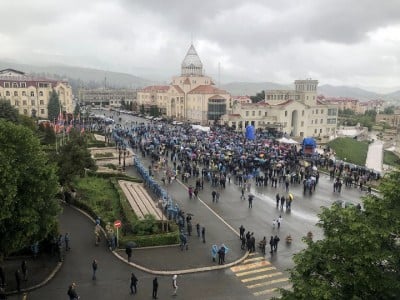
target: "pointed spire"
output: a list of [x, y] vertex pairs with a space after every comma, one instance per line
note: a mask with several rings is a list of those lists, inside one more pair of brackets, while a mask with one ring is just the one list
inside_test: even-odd
[[192, 43], [181, 65], [181, 70], [182, 76], [203, 76], [203, 66], [201, 61]]

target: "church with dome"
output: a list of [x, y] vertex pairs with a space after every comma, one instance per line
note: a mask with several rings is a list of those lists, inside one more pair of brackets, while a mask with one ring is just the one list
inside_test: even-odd
[[176, 120], [205, 125], [213, 124], [219, 121], [222, 116], [226, 114], [231, 100], [231, 96], [227, 91], [217, 88], [211, 77], [204, 74], [203, 65], [192, 43], [181, 65], [181, 75], [173, 77], [170, 85], [160, 85], [148, 86], [138, 91], [137, 96], [137, 103], [139, 107], [144, 107], [145, 111], [150, 111], [152, 107], [157, 107], [161, 112], [165, 116]]

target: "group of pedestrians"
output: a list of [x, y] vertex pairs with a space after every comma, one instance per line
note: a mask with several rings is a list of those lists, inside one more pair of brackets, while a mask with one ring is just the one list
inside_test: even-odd
[[[134, 295], [138, 293], [138, 284], [139, 280], [134, 273], [135, 272], [131, 272], [129, 282], [130, 282], [129, 286], [130, 294]], [[70, 300], [77, 300], [81, 298], [78, 294], [77, 289], [77, 284], [74, 282], [68, 286], [67, 295], [68, 295]], [[159, 284], [158, 279], [159, 278], [155, 277], [152, 281], [152, 299], [158, 299], [158, 292]], [[172, 278], [172, 295], [176, 297], [178, 289], [178, 285], [177, 281], [178, 275], [174, 274]], [[96, 262], [96, 269], [93, 267], [93, 277], [91, 278], [95, 279], [95, 270], [98, 270], [97, 269], [97, 264], [96, 260], [93, 260], [93, 266]]]
[[[254, 233], [249, 231], [248, 230], [245, 234], [246, 230], [245, 228], [242, 224], [239, 228], [239, 237], [241, 241], [241, 249], [244, 250], [246, 249], [251, 253], [255, 252], [255, 240]], [[274, 235], [276, 236], [271, 236], [269, 243], [270, 245], [270, 253], [272, 254], [277, 251], [278, 245], [280, 239], [278, 235]], [[266, 251], [266, 245], [267, 243], [265, 235], [262, 240], [259, 242], [259, 246], [261, 250], [261, 253], [265, 255]], [[280, 215], [278, 219], [282, 217]]]

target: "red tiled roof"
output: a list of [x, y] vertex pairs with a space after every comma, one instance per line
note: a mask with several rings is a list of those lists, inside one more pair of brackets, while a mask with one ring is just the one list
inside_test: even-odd
[[169, 86], [167, 85], [156, 85], [152, 86], [148, 86], [140, 90], [142, 92], [167, 92], [169, 88]]
[[180, 93], [184, 93], [184, 92], [181, 88], [180, 86], [176, 85], [171, 85]]
[[224, 90], [219, 89], [214, 87], [210, 85], [200, 85], [189, 92], [189, 94], [226, 94], [228, 93]]

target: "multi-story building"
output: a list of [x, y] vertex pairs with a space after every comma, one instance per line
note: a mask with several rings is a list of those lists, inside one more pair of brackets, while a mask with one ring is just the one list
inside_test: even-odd
[[295, 80], [295, 90], [277, 90], [265, 91], [265, 101], [257, 103], [245, 103], [234, 106], [228, 114], [222, 117], [222, 122], [227, 125], [243, 131], [247, 125], [251, 124], [257, 129], [278, 128], [289, 135], [296, 137], [304, 137], [309, 136], [318, 137], [326, 139], [331, 136], [335, 135], [337, 123], [338, 107], [335, 105], [328, 104], [321, 100], [317, 99], [317, 80], [305, 79], [307, 80]]
[[120, 107], [122, 102], [126, 105], [131, 105], [136, 99], [137, 91], [133, 89], [80, 89], [78, 92], [79, 103], [86, 105], [91, 105], [97, 107]]
[[202, 124], [209, 124], [217, 121], [225, 114], [230, 103], [230, 94], [224, 90], [217, 88], [214, 83], [211, 77], [204, 75], [202, 63], [193, 45], [191, 45], [181, 65], [181, 75], [173, 77], [170, 85], [160, 86], [150, 86], [138, 91], [137, 102], [139, 106], [144, 106], [146, 111], [152, 106], [157, 106], [165, 116], [179, 120]]
[[15, 107], [19, 112], [21, 114], [35, 117], [48, 118], [48, 104], [52, 91], [55, 90], [58, 94], [61, 107], [64, 112], [68, 113], [72, 113], [74, 108], [72, 89], [67, 81], [63, 81], [37, 77], [35, 77], [28, 75], [23, 72], [12, 69], [5, 69], [0, 71], [0, 98], [3, 99], [9, 100], [11, 105]]
[[330, 97], [318, 96], [318, 100], [323, 100], [327, 103], [337, 105], [339, 110], [347, 110], [345, 109], [351, 110], [358, 114], [364, 114], [368, 110], [374, 110], [378, 113], [384, 109], [385, 104], [385, 100], [377, 100], [361, 101], [357, 99], [352, 98], [340, 97]]

